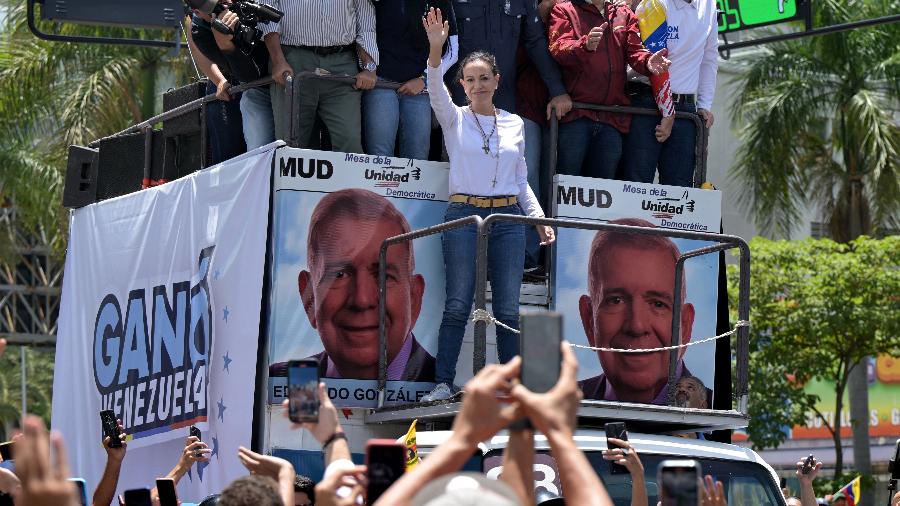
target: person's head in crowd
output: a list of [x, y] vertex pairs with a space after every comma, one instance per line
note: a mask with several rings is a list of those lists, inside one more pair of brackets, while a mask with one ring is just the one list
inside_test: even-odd
[[487, 478], [484, 474], [472, 472], [461, 472], [442, 477], [425, 485], [412, 499], [412, 506], [518, 506], [520, 503], [514, 491], [507, 485], [501, 481]]
[[[205, 21], [210, 22], [213, 20], [210, 14], [205, 13], [199, 9], [193, 8], [191, 11]], [[219, 3], [227, 7], [232, 3], [232, 0], [219, 0], [218, 4]]]
[[788, 497], [786, 500], [786, 505], [789, 506], [802, 506], [802, 503], [800, 499], [796, 497]]
[[218, 502], [219, 494], [213, 494], [204, 498], [197, 506], [217, 506]]
[[473, 51], [463, 58], [458, 67], [457, 77], [466, 95], [468, 102], [475, 108], [481, 110], [492, 105], [494, 95], [499, 86], [500, 78], [499, 66], [494, 55], [484, 51]]
[[315, 503], [315, 482], [313, 482], [311, 478], [303, 475], [297, 474], [294, 480], [294, 506], [313, 506]]
[[842, 492], [838, 492], [832, 496], [831, 501], [831, 506], [847, 506], [848, 504], [847, 499]]
[[678, 380], [676, 386], [675, 405], [681, 407], [700, 409], [709, 409], [707, 390], [704, 384], [697, 377], [691, 376], [684, 376]]
[[[328, 194], [317, 204], [310, 217], [307, 247], [308, 269], [300, 272], [298, 282], [302, 303], [310, 323], [319, 333], [327, 356], [342, 378], [377, 379], [379, 350], [378, 272], [380, 247], [384, 239], [411, 231], [409, 223], [389, 200], [370, 191], [361, 189], [347, 189]], [[386, 316], [388, 364], [396, 357], [411, 333], [420, 312], [425, 286], [424, 277], [414, 273], [415, 264], [412, 243], [406, 242], [387, 249]]]
[[220, 494], [217, 502], [217, 506], [283, 506], [283, 502], [277, 491], [277, 482], [268, 476], [250, 475], [239, 478], [230, 483]]
[[[595, 235], [590, 248], [587, 286], [589, 292], [580, 298], [579, 310], [588, 342], [592, 347], [631, 349], [648, 349], [672, 345], [671, 321], [675, 304], [681, 304], [681, 344], [690, 342], [695, 311], [691, 303], [685, 303], [686, 283], [682, 284], [681, 294], [674, 294], [674, 270], [680, 254], [677, 246], [668, 238], [661, 236], [625, 233], [602, 230]], [[615, 400], [650, 403], [665, 387], [668, 377], [670, 353], [666, 352], [644, 353], [597, 352], [605, 377], [615, 394]], [[612, 220], [611, 224], [652, 227], [652, 223], [636, 218]], [[684, 347], [678, 354], [679, 364], [685, 352]]]

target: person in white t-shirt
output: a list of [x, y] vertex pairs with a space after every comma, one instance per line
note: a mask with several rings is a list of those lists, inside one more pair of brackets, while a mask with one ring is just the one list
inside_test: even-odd
[[[670, 84], [676, 111], [698, 113], [707, 128], [711, 128], [715, 119], [711, 111], [716, 85], [718, 42], [716, 4], [715, 0], [659, 0], [666, 9], [668, 35], [667, 42]], [[660, 143], [656, 137], [657, 116], [635, 115], [632, 119], [631, 129], [625, 140], [623, 159], [623, 180], [653, 183], [655, 171], [659, 169], [659, 184], [694, 187], [693, 175], [696, 162], [695, 152], [696, 128], [692, 121], [678, 118], [669, 138]], [[639, 107], [656, 108], [649, 86], [644, 89], [632, 90], [632, 105]]]
[[[494, 56], [488, 53], [476, 51], [464, 57], [459, 66], [458, 77], [470, 104], [462, 108], [454, 104], [446, 87], [441, 84], [430, 88], [429, 95], [433, 110], [442, 128], [450, 163], [449, 188], [450, 202], [444, 218], [445, 222], [475, 215], [485, 218], [496, 213], [543, 217], [544, 213], [527, 181], [523, 120], [518, 116], [495, 107], [493, 101], [501, 77]], [[439, 333], [435, 389], [422, 399], [426, 402], [447, 399], [459, 391], [453, 383], [465, 328], [472, 308], [475, 285], [476, 227], [467, 226], [444, 232], [442, 238], [446, 277], [446, 300]], [[523, 274], [525, 226], [510, 222], [497, 222], [491, 226], [488, 245], [488, 266], [491, 282], [493, 315], [503, 324], [514, 329], [518, 329], [519, 293]], [[441, 83], [441, 49], [448, 35], [449, 24], [443, 20], [441, 11], [431, 8], [424, 21], [430, 47], [427, 71], [428, 83]], [[518, 354], [518, 338], [516, 333], [497, 325], [497, 341], [499, 360], [505, 363]], [[555, 239], [552, 227], [537, 226], [542, 245], [551, 243]]]

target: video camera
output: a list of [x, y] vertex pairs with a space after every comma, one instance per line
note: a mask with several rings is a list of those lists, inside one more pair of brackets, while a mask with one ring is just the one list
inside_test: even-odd
[[261, 39], [262, 33], [257, 27], [258, 23], [280, 22], [284, 13], [266, 4], [261, 4], [253, 0], [236, 0], [228, 4], [223, 4], [221, 0], [184, 0], [189, 7], [208, 15], [217, 15], [223, 12], [226, 8], [236, 14], [239, 20], [233, 30], [217, 19], [212, 23], [213, 28], [226, 35], [233, 35], [235, 44], [250, 47]]

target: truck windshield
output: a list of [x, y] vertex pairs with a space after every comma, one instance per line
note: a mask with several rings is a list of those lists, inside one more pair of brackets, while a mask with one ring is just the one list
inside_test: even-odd
[[[764, 467], [754, 463], [698, 458], [705, 475], [709, 474], [723, 483], [727, 496], [727, 505], [732, 506], [781, 506], [785, 504], [780, 491], [768, 472]], [[603, 459], [600, 451], [586, 451], [590, 463], [602, 480], [616, 506], [631, 506], [631, 492], [632, 480], [627, 471], [620, 473], [611, 472], [609, 463]], [[561, 486], [555, 461], [548, 452], [542, 451], [537, 454], [535, 460], [535, 488], [544, 488], [555, 494], [559, 494]], [[663, 460], [689, 457], [642, 454], [641, 458], [645, 472], [645, 479], [650, 506], [655, 506], [659, 500], [656, 471], [659, 465]], [[493, 450], [484, 456], [483, 469], [489, 477], [498, 478], [502, 470], [502, 450]]]

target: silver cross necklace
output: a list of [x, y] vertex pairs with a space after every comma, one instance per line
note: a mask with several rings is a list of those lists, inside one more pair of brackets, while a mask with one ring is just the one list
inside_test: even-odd
[[[469, 110], [478, 127], [481, 136], [483, 141], [482, 149], [486, 155], [489, 155], [495, 159], [495, 173], [492, 182], [492, 188], [496, 187], [499, 168], [499, 163], [500, 147], [499, 134], [497, 131], [497, 118], [496, 107], [494, 107], [494, 112], [493, 127], [490, 133], [486, 134], [476, 114], [469, 104]], [[490, 152], [490, 138], [497, 132], [498, 140], [498, 148], [496, 154]]]

